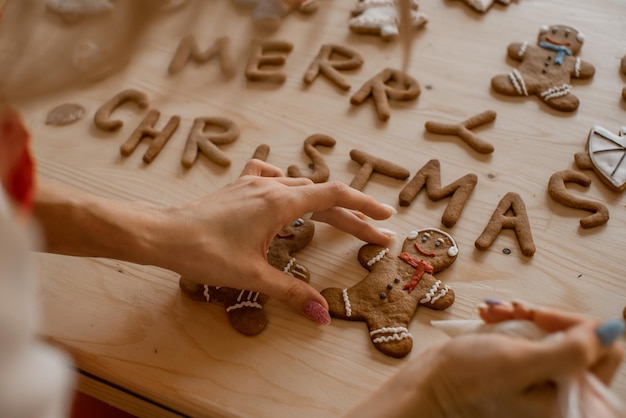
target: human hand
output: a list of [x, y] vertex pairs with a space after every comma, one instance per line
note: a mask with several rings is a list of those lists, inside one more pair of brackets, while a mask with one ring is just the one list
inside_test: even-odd
[[592, 372], [599, 380], [609, 385], [624, 356], [622, 343], [612, 343], [623, 330], [612, 321], [602, 324], [581, 315], [571, 314], [551, 309], [534, 309], [519, 303], [510, 304], [492, 301], [478, 310], [485, 323], [495, 323], [513, 319], [527, 319], [553, 335], [539, 341], [530, 341], [499, 334], [466, 334], [430, 348], [420, 354], [419, 360], [411, 363], [356, 409], [349, 416], [372, 417], [377, 416], [396, 417], [412, 416], [443, 417], [557, 417], [557, 385], [564, 377], [577, 375], [584, 371]]
[[381, 220], [391, 216], [393, 209], [358, 191], [338, 182], [315, 184], [304, 178], [288, 178], [277, 168], [258, 160], [250, 160], [238, 180], [211, 194], [192, 203], [163, 209], [165, 235], [161, 241], [166, 242], [168, 258], [155, 261], [157, 265], [173, 270], [189, 279], [215, 286], [226, 286], [262, 292], [281, 300], [320, 324], [330, 323], [327, 301], [313, 287], [274, 268], [267, 261], [266, 255], [272, 240], [282, 227], [293, 222], [304, 214], [313, 212], [312, 219], [325, 222], [368, 242], [387, 245], [390, 239], [390, 231], [376, 229], [366, 221], [366, 217]]

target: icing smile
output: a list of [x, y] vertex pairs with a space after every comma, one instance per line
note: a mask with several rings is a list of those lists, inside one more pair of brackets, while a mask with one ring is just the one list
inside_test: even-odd
[[278, 238], [283, 239], [290, 239], [295, 237], [295, 235], [294, 233], [290, 233], [284, 234], [279, 233], [275, 236]]
[[548, 36], [546, 37], [546, 41], [551, 43], [557, 46], [570, 46], [570, 42], [564, 41], [562, 42], [554, 40]]
[[418, 252], [428, 257], [435, 257], [436, 255], [435, 253], [427, 252], [420, 248], [420, 247], [417, 242], [415, 243], [414, 244], [415, 248], [419, 251]]

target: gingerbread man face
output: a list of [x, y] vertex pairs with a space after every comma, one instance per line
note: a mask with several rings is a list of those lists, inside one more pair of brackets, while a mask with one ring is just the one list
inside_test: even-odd
[[580, 51], [584, 42], [584, 35], [571, 27], [563, 25], [554, 25], [550, 26], [543, 26], [540, 30], [538, 37], [538, 45], [543, 43], [561, 50], [564, 55], [567, 51], [565, 49], [566, 47], [569, 51], [569, 55], [577, 55]]
[[576, 56], [580, 51], [584, 41], [584, 35], [573, 28], [563, 25], [542, 26], [539, 34], [537, 45], [530, 45], [526, 42], [509, 44], [508, 55], [511, 59], [521, 61], [519, 68], [512, 71], [507, 75], [499, 75], [493, 78], [491, 82], [492, 87], [496, 92], [511, 96], [527, 96], [534, 94], [541, 98], [548, 106], [561, 111], [575, 111], [579, 105], [579, 99], [571, 93], [570, 78], [577, 78], [584, 79], [593, 77], [595, 70], [594, 66]]
[[454, 239], [446, 232], [433, 228], [429, 228], [411, 232], [405, 240], [400, 254], [394, 257], [389, 254], [389, 249], [370, 244], [363, 246], [358, 253], [359, 262], [371, 273], [353, 287], [344, 289], [330, 288], [323, 290], [322, 294], [328, 302], [331, 315], [336, 318], [366, 322], [372, 342], [377, 349], [387, 355], [398, 358], [404, 357], [412, 350], [413, 337], [407, 329], [419, 305], [438, 310], [449, 308], [454, 301], [454, 293], [451, 288], [435, 278], [434, 274], [446, 268], [456, 260], [458, 253], [458, 248]]
[[[267, 320], [262, 306], [268, 299], [267, 295], [253, 291], [220, 286], [213, 286], [199, 283], [181, 276], [179, 283], [181, 290], [188, 296], [196, 300], [223, 304], [230, 323], [238, 331], [246, 335], [255, 335], [261, 332], [267, 325]], [[268, 262], [274, 267], [298, 279], [309, 282], [310, 278], [309, 270], [304, 266], [298, 264], [292, 254], [305, 247], [311, 242], [314, 234], [314, 223], [309, 220], [298, 219], [292, 224], [285, 227], [276, 235], [271, 244], [267, 254]]]

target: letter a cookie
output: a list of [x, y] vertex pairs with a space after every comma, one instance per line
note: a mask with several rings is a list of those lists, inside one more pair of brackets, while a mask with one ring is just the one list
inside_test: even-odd
[[534, 94], [541, 98], [548, 106], [561, 111], [575, 111], [579, 106], [579, 100], [571, 91], [570, 78], [587, 79], [593, 77], [595, 70], [594, 66], [576, 56], [581, 50], [584, 40], [583, 34], [568, 26], [561, 25], [543, 26], [539, 33], [537, 45], [530, 45], [526, 42], [522, 43], [513, 43], [508, 46], [508, 57], [521, 62], [519, 68], [513, 70], [507, 75], [498, 75], [491, 79], [491, 87], [498, 93], [510, 96], [528, 96]]
[[433, 228], [429, 228], [411, 232], [403, 243], [402, 253], [395, 257], [389, 254], [389, 249], [370, 244], [361, 247], [358, 256], [359, 261], [370, 273], [362, 280], [351, 288], [327, 288], [321, 292], [328, 302], [330, 314], [335, 318], [366, 322], [372, 342], [377, 349], [386, 355], [397, 358], [405, 357], [412, 350], [413, 338], [407, 329], [419, 305], [438, 310], [446, 309], [453, 304], [455, 296], [452, 289], [433, 276], [451, 265], [457, 258], [458, 248], [454, 239], [446, 232]]
[[[181, 276], [179, 283], [181, 290], [192, 299], [201, 301], [221, 303], [224, 307], [231, 325], [238, 331], [246, 335], [255, 335], [261, 332], [268, 323], [262, 307], [269, 297], [262, 293], [246, 290], [217, 286], [213, 286], [196, 282]], [[293, 224], [282, 229], [272, 241], [267, 256], [269, 263], [276, 268], [298, 279], [309, 282], [310, 274], [307, 268], [297, 263], [295, 258], [290, 254], [307, 246], [312, 240], [314, 233], [314, 221], [298, 219]]]

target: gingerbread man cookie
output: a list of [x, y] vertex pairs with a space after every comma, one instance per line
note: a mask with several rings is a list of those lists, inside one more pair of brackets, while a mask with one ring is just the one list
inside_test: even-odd
[[[223, 304], [230, 323], [236, 330], [246, 335], [255, 335], [263, 331], [267, 324], [267, 320], [262, 307], [269, 297], [265, 294], [258, 292], [227, 287], [213, 286], [196, 282], [181, 276], [179, 283], [181, 290], [192, 299], [196, 300]], [[314, 234], [314, 221], [298, 219], [291, 225], [284, 227], [274, 238], [270, 246], [267, 256], [268, 262], [276, 268], [298, 279], [309, 282], [310, 274], [307, 268], [297, 263], [292, 253], [302, 249], [310, 243]]]
[[269, 30], [276, 30], [279, 26], [283, 17], [292, 11], [296, 10], [301, 13], [308, 14], [315, 12], [318, 7], [317, 0], [236, 0], [236, 4], [254, 8], [253, 15], [253, 19], [256, 26]]
[[[394, 40], [399, 36], [400, 30], [399, 26], [400, 18], [398, 14], [398, 8], [396, 0], [360, 0], [351, 13], [353, 17], [349, 21], [349, 27], [352, 32], [360, 34], [371, 34], [380, 35], [383, 40], [388, 41]], [[428, 19], [426, 15], [417, 12], [418, 5], [416, 0], [411, 0], [411, 13], [410, 20], [412, 29], [417, 29], [422, 27], [427, 23]]]
[[451, 265], [457, 258], [458, 248], [454, 239], [446, 232], [432, 227], [409, 233], [403, 244], [402, 253], [395, 257], [389, 255], [389, 249], [371, 244], [364, 245], [359, 251], [358, 260], [370, 273], [362, 280], [350, 288], [327, 288], [321, 292], [329, 304], [329, 311], [333, 317], [341, 319], [366, 322], [372, 342], [377, 349], [386, 355], [398, 358], [406, 356], [412, 350], [413, 338], [407, 329], [419, 305], [440, 310], [448, 308], [454, 301], [454, 291], [433, 276]]
[[498, 75], [491, 79], [491, 87], [498, 93], [510, 96], [527, 96], [534, 94], [541, 98], [548, 106], [561, 111], [575, 111], [579, 105], [579, 100], [571, 91], [570, 82], [571, 78], [587, 79], [593, 77], [595, 70], [594, 66], [576, 56], [580, 51], [584, 41], [584, 35], [575, 29], [564, 25], [543, 26], [539, 33], [537, 46], [526, 43], [513, 43], [508, 46], [508, 56], [512, 59], [521, 61], [519, 68], [513, 70], [507, 75]]
[[587, 144], [587, 151], [578, 153], [574, 156], [576, 165], [581, 169], [593, 169], [603, 183], [616, 192], [623, 192], [626, 188], [626, 126], [622, 127], [618, 135], [613, 134], [612, 132], [600, 126], [593, 126], [589, 132]]

